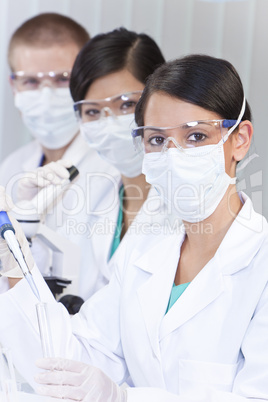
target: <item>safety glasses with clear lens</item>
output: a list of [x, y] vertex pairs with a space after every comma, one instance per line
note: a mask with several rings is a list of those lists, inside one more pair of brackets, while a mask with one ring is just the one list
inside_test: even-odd
[[85, 123], [98, 120], [106, 116], [112, 115], [117, 116], [134, 113], [136, 105], [143, 91], [135, 91], [117, 95], [103, 99], [93, 100], [85, 100], [79, 101], [74, 103], [74, 109], [76, 113], [78, 119], [81, 123]]
[[218, 144], [221, 140], [226, 141], [229, 135], [229, 128], [233, 127], [237, 122], [237, 120], [228, 120], [208, 120], [188, 122], [175, 127], [161, 127], [143, 126], [132, 130], [132, 135], [135, 147], [138, 151], [146, 153], [159, 152], [174, 146], [183, 150], [189, 148], [200, 147], [208, 145]]
[[22, 71], [14, 72], [10, 75], [11, 81], [12, 79], [12, 84], [16, 90], [21, 92], [24, 91], [38, 90], [45, 86], [49, 86], [55, 88], [64, 88], [69, 87], [71, 71], [64, 71], [56, 72], [54, 71], [46, 72], [30, 73]]

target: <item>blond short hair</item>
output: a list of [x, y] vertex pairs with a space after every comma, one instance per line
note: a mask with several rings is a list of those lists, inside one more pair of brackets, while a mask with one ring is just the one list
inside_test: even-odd
[[27, 20], [20, 26], [16, 30], [13, 34], [10, 40], [8, 50], [8, 60], [11, 70], [12, 68], [12, 54], [15, 48], [20, 45], [27, 45], [42, 48], [46, 48], [56, 44], [63, 45], [73, 43], [77, 45], [80, 50], [91, 37], [84, 27], [69, 17], [56, 13], [42, 13]]

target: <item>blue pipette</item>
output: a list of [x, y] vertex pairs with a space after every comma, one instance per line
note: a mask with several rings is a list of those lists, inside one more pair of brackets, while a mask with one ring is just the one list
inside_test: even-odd
[[16, 238], [15, 234], [15, 230], [6, 212], [4, 211], [0, 211], [0, 234], [4, 240], [5, 239], [10, 250], [18, 264], [24, 276], [36, 297], [40, 300], [40, 296], [38, 290], [34, 281], [31, 273], [28, 267], [21, 249], [19, 243]]

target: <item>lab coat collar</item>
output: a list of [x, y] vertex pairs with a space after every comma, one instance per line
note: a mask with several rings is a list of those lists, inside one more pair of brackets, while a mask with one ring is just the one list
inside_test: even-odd
[[96, 151], [92, 150], [91, 150], [87, 143], [85, 142], [80, 133], [79, 133], [73, 141], [66, 150], [62, 157], [62, 159], [64, 159], [69, 160], [72, 164], [78, 168], [81, 163], [85, 157], [87, 157], [89, 152], [92, 151], [92, 153]]
[[220, 296], [225, 289], [224, 275], [232, 275], [247, 267], [250, 262], [259, 250], [264, 240], [267, 236], [267, 223], [264, 217], [254, 211], [252, 203], [250, 199], [244, 194], [240, 193], [241, 198], [244, 202], [242, 209], [229, 229], [214, 256], [198, 274], [163, 319], [159, 334], [160, 340], [186, 322]]
[[43, 154], [43, 152], [40, 143], [36, 140], [32, 141], [33, 148], [32, 151], [32, 156], [28, 158], [26, 158], [22, 165], [22, 170], [25, 172], [27, 172], [37, 168], [38, 167], [39, 167]]
[[140, 287], [137, 292], [148, 335], [153, 352], [155, 356], [160, 361], [161, 359], [159, 341], [159, 329], [161, 321], [165, 313], [174, 279], [180, 254], [180, 248], [184, 238], [184, 234], [181, 234], [176, 240], [176, 242], [170, 240], [170, 236], [164, 237], [159, 244], [159, 242], [148, 250], [141, 258], [136, 261], [135, 265], [147, 273], [152, 274]]
[[[250, 199], [243, 194], [241, 195], [245, 203], [236, 219], [231, 226], [215, 255], [197, 275], [167, 314], [165, 314], [180, 255], [180, 248], [185, 235], [182, 225], [180, 235], [172, 235], [164, 237], [161, 242], [157, 241], [135, 262], [136, 267], [152, 275], [141, 286], [138, 290], [138, 295], [152, 349], [160, 361], [160, 352], [159, 341], [182, 325], [220, 296], [225, 288], [223, 275], [231, 275], [246, 267], [253, 257], [258, 251], [267, 233], [267, 223], [265, 219], [254, 211]], [[235, 258], [238, 254], [240, 258]]]
[[[138, 294], [145, 323], [151, 346], [156, 357], [161, 361], [160, 346], [159, 341], [167, 335], [182, 325], [203, 309], [219, 296], [223, 292], [224, 288], [221, 272], [221, 263], [216, 255], [202, 270], [196, 277], [180, 297], [166, 315], [166, 311], [177, 268], [180, 255], [180, 248], [184, 238], [183, 230], [179, 236], [168, 236], [145, 253], [142, 258], [136, 261], [135, 265], [144, 271], [151, 274], [150, 278], [145, 281], [138, 290]], [[203, 292], [205, 287], [211, 291]]]
[[147, 199], [144, 204], [144, 205], [149, 213], [156, 213], [160, 211], [165, 211], [166, 209], [166, 207], [163, 200], [160, 197], [156, 190], [152, 185], [151, 187], [148, 194]]
[[[259, 249], [267, 234], [268, 226], [266, 219], [261, 215], [255, 212], [250, 198], [241, 191], [240, 195], [244, 203], [242, 208], [226, 234], [216, 253], [219, 257], [221, 264], [223, 274], [231, 274], [236, 272], [248, 264], [246, 262], [251, 260]], [[171, 248], [170, 252], [172, 253], [176, 245], [181, 245], [185, 236], [185, 229], [183, 223], [179, 229], [179, 234], [170, 234], [162, 238], [160, 246], [157, 236], [155, 240], [147, 250], [135, 263], [136, 266], [145, 271], [153, 273], [160, 268], [158, 261], [161, 261], [161, 255], [166, 257], [168, 248]], [[239, 260], [235, 259], [233, 255], [240, 255]], [[248, 245], [246, 254], [244, 248], [244, 244]]]
[[[221, 262], [222, 271], [223, 275], [231, 275], [246, 267], [260, 248], [267, 235], [267, 221], [263, 216], [254, 211], [253, 205], [250, 199], [241, 191], [240, 196], [244, 204], [238, 215], [226, 234], [217, 252], [218, 257]], [[235, 256], [239, 256], [239, 258], [235, 258]]]
[[[80, 132], [67, 149], [63, 155], [62, 158], [70, 161], [73, 165], [77, 166], [83, 159], [89, 153], [90, 149], [83, 139]], [[29, 171], [35, 169], [39, 166], [42, 159], [43, 153], [42, 148], [40, 144], [37, 140], [33, 140], [33, 149], [32, 156], [25, 161], [22, 166], [24, 171]]]

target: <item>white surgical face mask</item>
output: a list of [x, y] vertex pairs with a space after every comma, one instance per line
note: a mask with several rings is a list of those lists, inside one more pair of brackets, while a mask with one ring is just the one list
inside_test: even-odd
[[99, 120], [81, 124], [80, 128], [83, 136], [92, 149], [93, 148], [98, 151], [101, 157], [119, 170], [122, 175], [130, 178], [138, 176], [142, 173], [142, 156], [135, 150], [131, 134], [131, 129], [135, 128], [134, 114], [127, 114], [114, 117], [112, 116], [104, 117]]
[[226, 192], [229, 185], [236, 183], [236, 178], [231, 178], [225, 171], [225, 161], [223, 144], [239, 124], [244, 114], [246, 102], [244, 98], [241, 110], [236, 123], [218, 144], [208, 145], [199, 147], [182, 149], [178, 148], [170, 148], [160, 153], [157, 152], [145, 154], [144, 158], [142, 171], [145, 175], [148, 183], [155, 186], [161, 197], [168, 206], [172, 212], [174, 212], [183, 220], [187, 222], [198, 222], [203, 220], [210, 216], [216, 209]]
[[[224, 195], [228, 187], [231, 183], [235, 183], [235, 179], [227, 175], [225, 171], [225, 165], [223, 145], [220, 144], [182, 150], [175, 148], [171, 148], [159, 155], [158, 153], [149, 153], [145, 155], [143, 163], [143, 172], [146, 176], [146, 181], [155, 186], [161, 197], [168, 206], [172, 212], [174, 212], [183, 220], [189, 222], [196, 222], [204, 220], [214, 212]], [[205, 150], [208, 153], [204, 154]]]
[[35, 138], [45, 147], [49, 149], [58, 149], [63, 147], [68, 144], [79, 130], [79, 126], [73, 108], [73, 102], [71, 97], [69, 88], [60, 88], [52, 89], [48, 87], [44, 87], [43, 89], [37, 90], [18, 92], [15, 95], [15, 105], [20, 111], [25, 124]]

